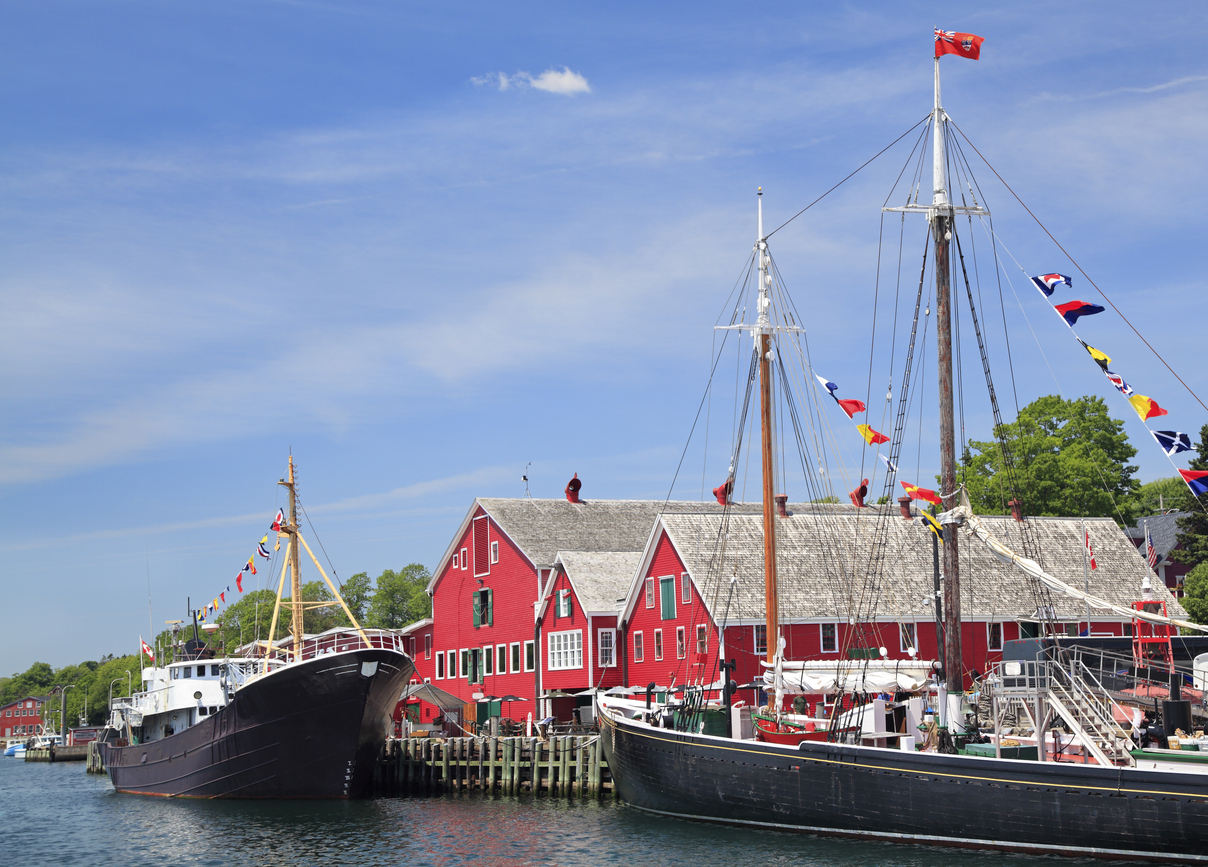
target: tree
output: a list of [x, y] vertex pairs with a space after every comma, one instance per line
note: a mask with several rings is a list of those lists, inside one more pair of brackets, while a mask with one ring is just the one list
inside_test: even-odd
[[[1189, 513], [1178, 520], [1179, 534], [1176, 539], [1180, 547], [1171, 553], [1179, 562], [1193, 566], [1197, 566], [1208, 560], [1208, 494], [1194, 497], [1184, 483], [1185, 494], [1182, 506]], [[1208, 470], [1208, 423], [1201, 428], [1199, 441], [1196, 447], [1198, 455], [1189, 462], [1191, 470]], [[1190, 572], [1185, 580], [1190, 580]]]
[[377, 579], [377, 588], [369, 604], [367, 616], [367, 625], [376, 628], [397, 629], [431, 614], [431, 600], [425, 590], [432, 575], [422, 564], [413, 563], [406, 566], [401, 571], [385, 570]]
[[1139, 507], [1136, 495], [1140, 485], [1133, 477], [1137, 467], [1126, 464], [1136, 453], [1123, 430], [1123, 422], [1110, 417], [1103, 399], [1091, 395], [1068, 401], [1052, 394], [1035, 400], [1021, 410], [1015, 422], [1002, 425], [996, 436], [1006, 441], [1014, 460], [1016, 488], [1013, 492], [1008, 484], [999, 443], [970, 440], [962, 459], [963, 479], [975, 512], [1006, 514], [1009, 510], [1008, 502], [1013, 496], [1021, 500], [1025, 515], [1075, 517], [1110, 516], [1127, 525], [1135, 522]]
[[1186, 485], [1180, 477], [1175, 476], [1155, 480], [1141, 485], [1136, 498], [1140, 516], [1159, 514], [1169, 510], [1183, 508], [1187, 503], [1189, 492]]
[[[258, 640], [267, 640], [276, 598], [275, 591], [263, 589], [246, 593], [215, 619], [221, 628], [212, 642], [232, 653], [239, 646]], [[290, 629], [291, 613], [283, 600], [274, 635], [274, 641], [288, 634]], [[191, 623], [187, 627], [191, 638]]]
[[[374, 592], [373, 582], [366, 571], [352, 575], [342, 586], [341, 593], [347, 606], [358, 622], [364, 625], [369, 605]], [[342, 625], [348, 625], [346, 616], [341, 609], [339, 614]]]
[[1191, 620], [1198, 623], [1208, 623], [1208, 562], [1202, 562], [1187, 573], [1184, 579], [1184, 596], [1179, 601], [1187, 612]]

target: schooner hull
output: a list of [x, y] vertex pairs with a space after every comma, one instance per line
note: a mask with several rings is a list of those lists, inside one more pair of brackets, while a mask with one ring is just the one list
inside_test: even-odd
[[230, 704], [197, 724], [163, 739], [125, 746], [106, 745], [103, 759], [114, 786], [121, 793], [206, 798], [353, 798], [368, 794], [375, 762], [385, 740], [394, 707], [415, 669], [409, 657], [395, 650], [371, 648], [321, 656], [279, 669], [243, 687], [234, 694]]
[[829, 835], [1041, 853], [1183, 862], [1208, 860], [1208, 775], [995, 759], [807, 742], [798, 748], [664, 730], [601, 713], [601, 741], [618, 792], [627, 803], [647, 811], [693, 819], [760, 826]]

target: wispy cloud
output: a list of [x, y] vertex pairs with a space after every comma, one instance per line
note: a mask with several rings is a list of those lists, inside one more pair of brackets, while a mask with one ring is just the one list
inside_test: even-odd
[[502, 72], [497, 72], [472, 78], [471, 82], [478, 85], [495, 86], [501, 91], [530, 88], [562, 95], [572, 95], [591, 92], [591, 86], [582, 74], [564, 67], [560, 70], [551, 68], [535, 76], [523, 71], [509, 75]]

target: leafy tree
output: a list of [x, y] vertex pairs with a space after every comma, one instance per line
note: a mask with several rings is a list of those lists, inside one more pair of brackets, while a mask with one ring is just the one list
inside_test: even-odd
[[[1184, 483], [1183, 489], [1185, 493], [1182, 506], [1189, 513], [1178, 520], [1179, 533], [1177, 541], [1181, 547], [1172, 552], [1172, 556], [1182, 563], [1197, 566], [1208, 560], [1208, 494], [1194, 497]], [[1199, 441], [1196, 446], [1197, 456], [1189, 462], [1190, 470], [1208, 470], [1208, 423], [1201, 428]], [[1189, 572], [1186, 580], [1190, 580]]]
[[[1007, 442], [1014, 460], [1017, 496], [1026, 515], [1075, 517], [1110, 516], [1127, 524], [1134, 524], [1140, 507], [1135, 497], [1140, 485], [1133, 477], [1137, 467], [1126, 464], [1136, 453], [1123, 430], [1123, 422], [1110, 417], [1103, 399], [1091, 395], [1068, 401], [1051, 394], [1036, 400], [1021, 410], [1015, 422], [1002, 425], [997, 435]], [[999, 442], [970, 441], [963, 457], [963, 479], [975, 512], [1006, 514], [1013, 493], [1007, 483]]]
[[1175, 476], [1152, 481], [1141, 485], [1136, 498], [1140, 516], [1159, 514], [1165, 511], [1184, 508], [1190, 495], [1186, 485], [1180, 477]]
[[[258, 640], [267, 640], [276, 598], [275, 591], [263, 589], [246, 593], [220, 615], [216, 621], [222, 627], [215, 637], [217, 644], [233, 654], [236, 647]], [[291, 613], [283, 600], [273, 640], [289, 633]]]
[[[369, 576], [367, 572], [361, 572], [352, 576], [343, 583], [341, 594], [346, 604], [358, 622], [364, 625], [369, 605], [374, 592], [373, 580]], [[342, 609], [338, 613], [342, 625], [349, 625]]]
[[1190, 620], [1199, 623], [1208, 623], [1208, 562], [1202, 562], [1187, 573], [1184, 580], [1184, 597], [1179, 600], [1188, 613]]
[[377, 588], [369, 604], [366, 625], [376, 628], [397, 629], [431, 614], [431, 600], [425, 590], [432, 575], [422, 564], [413, 563], [406, 566], [401, 571], [385, 570], [377, 579]]

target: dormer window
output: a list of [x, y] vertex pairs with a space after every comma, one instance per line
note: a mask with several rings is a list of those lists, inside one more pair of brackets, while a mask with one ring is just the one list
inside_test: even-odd
[[562, 589], [558, 591], [557, 608], [557, 617], [567, 617], [571, 616], [572, 608], [570, 593], [570, 589]]

